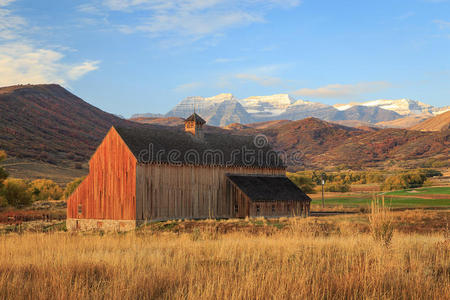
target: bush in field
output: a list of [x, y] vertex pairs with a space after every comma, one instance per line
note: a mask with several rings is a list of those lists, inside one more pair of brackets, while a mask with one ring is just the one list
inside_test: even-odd
[[401, 173], [399, 174], [388, 176], [385, 181], [383, 185], [383, 190], [394, 190], [412, 188], [418, 187], [422, 187], [427, 178], [426, 173], [422, 171], [413, 171], [411, 172]]
[[383, 185], [383, 190], [394, 190], [405, 189], [409, 187], [408, 182], [407, 182], [405, 177], [397, 175], [392, 175], [388, 177], [387, 177]]
[[[0, 167], [0, 189], [2, 186], [2, 184], [4, 180], [8, 177], [8, 173], [4, 168]], [[7, 156], [5, 152], [0, 150], [0, 162], [1, 162], [7, 158]]]
[[376, 242], [382, 243], [386, 247], [390, 247], [394, 233], [393, 219], [391, 211], [389, 208], [385, 206], [384, 200], [384, 196], [380, 199], [377, 198], [372, 201], [371, 206], [371, 212], [369, 216], [370, 230], [373, 237]]
[[302, 176], [294, 174], [288, 174], [289, 179], [293, 182], [305, 193], [315, 193], [314, 186], [315, 188], [315, 184], [312, 179], [312, 178], [304, 176]]
[[20, 207], [25, 206], [31, 204], [32, 200], [32, 195], [28, 185], [26, 181], [21, 179], [9, 178], [4, 181], [3, 192], [3, 196], [9, 206], [10, 205], [16, 207]]
[[333, 183], [331, 184], [325, 185], [325, 191], [330, 192], [346, 192], [350, 191], [350, 187], [348, 184], [340, 183]]
[[63, 194], [63, 191], [61, 187], [53, 181], [48, 179], [39, 179], [32, 181], [29, 185], [29, 190], [32, 195], [32, 201], [45, 200], [59, 200]]
[[71, 182], [67, 184], [65, 189], [64, 192], [64, 198], [67, 199], [75, 190], [78, 186], [84, 179], [86, 177], [81, 177], [75, 179]]
[[438, 171], [439, 170], [429, 169], [425, 169], [421, 170], [422, 174], [423, 172], [425, 176], [429, 178], [432, 177], [439, 176], [443, 176], [442, 172]]

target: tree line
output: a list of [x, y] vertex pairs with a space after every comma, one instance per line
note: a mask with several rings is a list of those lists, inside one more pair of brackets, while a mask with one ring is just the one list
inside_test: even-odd
[[394, 190], [421, 187], [425, 184], [429, 178], [436, 176], [443, 176], [440, 171], [432, 169], [419, 169], [415, 170], [401, 170], [389, 172], [375, 171], [341, 171], [333, 172], [311, 171], [302, 171], [294, 173], [287, 173], [288, 177], [302, 189], [306, 193], [314, 193], [316, 185], [322, 185], [322, 179], [325, 179], [325, 191], [332, 192], [349, 192], [352, 184], [379, 184], [382, 190]]
[[[52, 180], [46, 179], [27, 180], [9, 177], [8, 173], [4, 168], [0, 167], [0, 207], [10, 206], [20, 208], [31, 204], [36, 201], [45, 200], [59, 200], [67, 198], [76, 188], [84, 178], [78, 178], [67, 184], [64, 189]], [[4, 151], [0, 151], [0, 162], [6, 159], [7, 155]]]

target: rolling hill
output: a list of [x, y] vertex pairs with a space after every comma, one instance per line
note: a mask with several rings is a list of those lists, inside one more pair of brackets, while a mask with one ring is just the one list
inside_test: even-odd
[[[104, 136], [111, 125], [165, 127], [169, 126], [173, 130], [183, 130], [182, 119], [174, 117], [168, 118], [140, 118], [129, 121], [105, 112], [87, 103], [58, 85], [27, 85], [0, 88], [0, 148], [5, 150], [13, 160], [25, 160], [33, 162], [33, 168], [39, 170], [39, 164], [52, 165], [56, 177], [61, 166], [70, 166], [75, 177], [81, 173], [73, 168], [76, 163], [86, 163]], [[301, 153], [301, 162], [286, 161], [292, 169], [329, 167], [344, 164], [355, 167], [374, 166], [381, 167], [399, 164], [414, 166], [427, 159], [449, 159], [450, 139], [450, 130], [435, 132], [425, 132], [401, 129], [392, 129], [354, 128], [328, 122], [315, 118], [308, 118], [300, 120], [278, 120], [247, 124], [236, 123], [224, 128], [206, 125], [205, 130], [211, 132], [245, 135], [265, 134], [276, 150], [288, 153]], [[15, 174], [26, 177], [26, 168]], [[64, 177], [68, 178], [71, 171], [66, 168]], [[441, 118], [445, 118], [449, 114], [443, 114]]]
[[432, 115], [428, 114], [420, 114], [416, 115], [411, 115], [401, 118], [389, 121], [384, 121], [376, 123], [376, 125], [381, 127], [388, 128], [402, 128], [406, 129], [416, 125], [428, 119], [432, 118]]
[[1, 148], [11, 155], [17, 158], [37, 160], [54, 164], [70, 161], [86, 162], [111, 125], [125, 125], [133, 123], [105, 112], [89, 104], [58, 85], [49, 85], [22, 85], [0, 88], [0, 134]]
[[430, 131], [438, 131], [449, 130], [450, 128], [450, 111], [446, 112], [438, 115], [432, 118], [426, 120], [410, 128], [411, 130]]

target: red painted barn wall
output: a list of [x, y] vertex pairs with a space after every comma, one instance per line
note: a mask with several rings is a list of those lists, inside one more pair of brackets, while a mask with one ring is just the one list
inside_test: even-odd
[[67, 200], [67, 218], [78, 218], [124, 220], [134, 220], [136, 217], [136, 159], [121, 138], [115, 129], [112, 127], [92, 157], [89, 163], [90, 172], [86, 178], [75, 191]]

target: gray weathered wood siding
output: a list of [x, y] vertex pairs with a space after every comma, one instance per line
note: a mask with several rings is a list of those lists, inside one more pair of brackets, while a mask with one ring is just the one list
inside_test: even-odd
[[235, 208], [230, 196], [230, 189], [227, 189], [227, 173], [248, 174], [286, 174], [284, 169], [234, 167], [224, 167], [218, 166], [214, 167], [186, 165], [180, 166], [165, 164], [138, 164], [136, 168], [136, 220], [157, 220], [187, 218], [226, 218], [238, 216], [245, 217], [246, 208], [242, 206], [243, 211], [235, 215]]

